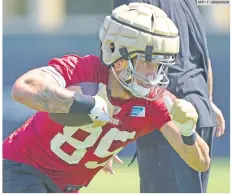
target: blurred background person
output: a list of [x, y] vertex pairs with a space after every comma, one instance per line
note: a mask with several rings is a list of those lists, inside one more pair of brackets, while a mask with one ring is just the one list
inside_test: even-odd
[[[12, 101], [10, 91], [15, 80], [19, 76], [30, 69], [45, 66], [49, 59], [71, 53], [77, 53], [80, 55], [92, 54], [100, 56], [98, 32], [98, 28], [106, 15], [110, 13], [113, 8], [113, 0], [16, 0], [4, 0], [3, 3], [3, 130], [3, 138], [7, 136], [11, 131], [23, 123], [34, 111]], [[221, 109], [226, 120], [226, 127], [228, 127], [230, 122], [229, 107], [230, 96], [229, 83], [230, 68], [229, 63], [229, 6], [214, 5], [216, 6], [200, 6], [200, 7], [208, 34], [208, 43], [210, 58], [213, 64], [214, 90], [213, 99], [217, 106]], [[119, 166], [115, 165], [115, 175], [112, 177], [101, 172], [96, 178], [83, 192], [139, 192], [139, 179], [136, 164], [129, 168], [125, 166], [130, 160], [136, 149], [136, 144], [131, 144], [119, 154], [124, 161], [124, 166]], [[229, 145], [230, 141], [229, 136], [229, 129], [227, 128], [225, 135], [219, 139], [215, 139], [213, 154], [213, 160], [209, 185], [208, 192], [229, 192], [230, 181], [229, 176]], [[19, 112], [14, 112], [16, 108]]]
[[[210, 148], [210, 155], [212, 154], [213, 140], [214, 132], [219, 137], [224, 134], [225, 126], [225, 121], [221, 111], [213, 102], [213, 85], [212, 70], [207, 44], [206, 35], [202, 18], [196, 3], [196, 1], [188, 0], [181, 1], [171, 0], [114, 0], [114, 7], [134, 2], [149, 3], [162, 9], [176, 25], [179, 29], [180, 41], [180, 52], [177, 57], [176, 66], [168, 68], [168, 76], [170, 81], [168, 90], [178, 97], [190, 101], [196, 108], [199, 115], [199, 119], [197, 125], [196, 130], [203, 138]], [[140, 178], [140, 192], [145, 193], [162, 193], [191, 192], [198, 193], [207, 192], [207, 188], [209, 177], [209, 170], [204, 173], [197, 172], [184, 163], [180, 157], [174, 152], [169, 144], [160, 133], [155, 131], [152, 133], [142, 137], [137, 140], [137, 153]]]

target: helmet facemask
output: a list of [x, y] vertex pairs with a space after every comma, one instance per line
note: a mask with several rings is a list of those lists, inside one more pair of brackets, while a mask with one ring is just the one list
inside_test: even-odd
[[[174, 56], [155, 55], [151, 55], [151, 57], [148, 62], [146, 58], [145, 60], [145, 54], [143, 53], [138, 53], [134, 54], [129, 55], [128, 59], [125, 61], [127, 61], [127, 65], [124, 70], [117, 74], [112, 66], [111, 68], [115, 76], [122, 86], [132, 93], [135, 97], [139, 98], [143, 98], [149, 100], [154, 100], [158, 98], [164, 91], [167, 87], [169, 83], [169, 78], [168, 80], [167, 74], [168, 66], [172, 65], [175, 63]], [[149, 71], [148, 74], [145, 75], [137, 71], [139, 64], [140, 60], [142, 60], [145, 64], [146, 62], [148, 67], [153, 66], [153, 72]], [[134, 60], [134, 56], [136, 57], [136, 61]]]

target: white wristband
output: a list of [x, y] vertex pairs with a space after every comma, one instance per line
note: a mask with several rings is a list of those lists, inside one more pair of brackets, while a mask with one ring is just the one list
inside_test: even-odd
[[110, 118], [108, 112], [108, 107], [106, 102], [103, 97], [97, 96], [93, 96], [95, 99], [95, 105], [91, 111], [89, 115], [90, 116], [92, 120], [96, 120], [108, 122], [110, 121]]

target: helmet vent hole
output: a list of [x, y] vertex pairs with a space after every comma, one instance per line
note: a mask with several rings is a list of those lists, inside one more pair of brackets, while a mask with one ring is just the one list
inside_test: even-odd
[[112, 41], [109, 45], [109, 49], [111, 53], [114, 53], [115, 49], [115, 45]]
[[151, 20], [151, 28], [153, 31], [154, 21], [154, 15], [152, 13]]

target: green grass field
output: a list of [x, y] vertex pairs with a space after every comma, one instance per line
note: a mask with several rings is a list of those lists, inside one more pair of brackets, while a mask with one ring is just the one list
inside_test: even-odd
[[[124, 164], [122, 165], [114, 165], [115, 175], [108, 175], [101, 171], [93, 180], [88, 187], [81, 190], [81, 193], [139, 193], [139, 183], [138, 168], [136, 162], [129, 168], [127, 167], [129, 160], [123, 158]], [[209, 183], [208, 190], [209, 193], [230, 193], [230, 162], [228, 158], [218, 158], [213, 160], [211, 170]]]

